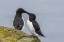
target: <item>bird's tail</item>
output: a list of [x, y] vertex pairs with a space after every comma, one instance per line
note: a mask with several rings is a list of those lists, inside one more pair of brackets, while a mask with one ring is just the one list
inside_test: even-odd
[[44, 37], [45, 37], [41, 31], [39, 29], [39, 34]]
[[43, 34], [41, 36], [45, 37]]

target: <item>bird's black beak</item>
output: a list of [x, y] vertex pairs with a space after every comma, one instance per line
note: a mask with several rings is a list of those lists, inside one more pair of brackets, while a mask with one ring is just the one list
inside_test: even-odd
[[26, 11], [25, 14], [26, 12], [29, 16], [30, 14], [30, 13]]

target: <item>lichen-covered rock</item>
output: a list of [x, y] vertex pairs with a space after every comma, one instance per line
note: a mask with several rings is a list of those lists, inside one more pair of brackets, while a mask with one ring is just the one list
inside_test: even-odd
[[7, 27], [0, 26], [0, 42], [41, 42], [38, 38], [30, 36], [30, 35], [23, 32], [22, 31], [11, 28]]

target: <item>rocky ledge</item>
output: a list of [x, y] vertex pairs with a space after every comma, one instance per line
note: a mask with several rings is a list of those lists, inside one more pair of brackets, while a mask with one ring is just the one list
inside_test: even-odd
[[0, 42], [41, 42], [38, 38], [31, 36], [30, 35], [25, 33], [25, 32], [18, 30], [17, 30], [13, 28], [6, 27], [2, 26], [0, 26]]

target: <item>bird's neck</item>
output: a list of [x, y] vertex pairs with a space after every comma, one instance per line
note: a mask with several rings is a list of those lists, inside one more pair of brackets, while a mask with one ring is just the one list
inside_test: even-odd
[[29, 17], [30, 22], [32, 20], [36, 20], [34, 19], [30, 19]]
[[29, 20], [36, 20], [33, 18], [29, 18]]
[[16, 14], [16, 17], [22, 17], [22, 14]]

